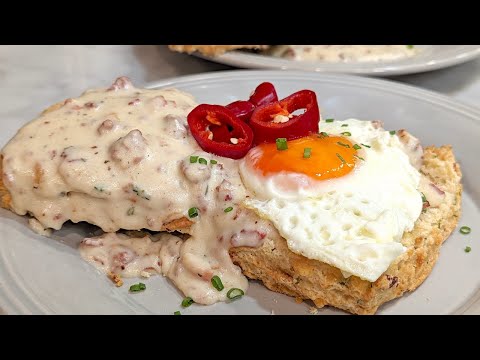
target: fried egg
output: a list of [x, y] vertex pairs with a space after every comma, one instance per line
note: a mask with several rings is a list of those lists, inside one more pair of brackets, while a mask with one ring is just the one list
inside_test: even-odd
[[255, 211], [262, 217], [270, 220], [287, 242], [289, 249], [308, 258], [324, 262], [340, 269], [346, 277], [353, 275], [372, 282], [377, 280], [397, 257], [406, 250], [401, 241], [404, 232], [412, 229], [422, 210], [422, 199], [418, 189], [421, 174], [409, 163], [409, 158], [396, 135], [377, 126], [376, 122], [349, 119], [344, 121], [320, 122], [320, 134], [286, 142], [288, 149], [278, 150], [276, 144], [263, 144], [252, 149], [240, 163], [240, 171], [244, 184], [254, 194], [244, 202], [245, 206]]

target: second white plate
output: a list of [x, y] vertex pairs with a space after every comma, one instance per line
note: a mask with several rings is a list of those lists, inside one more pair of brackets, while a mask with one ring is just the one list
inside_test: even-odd
[[233, 51], [217, 56], [206, 56], [195, 53], [196, 56], [215, 62], [242, 68], [275, 69], [280, 69], [285, 70], [290, 69], [307, 71], [356, 74], [379, 76], [385, 76], [407, 74], [429, 71], [438, 69], [462, 63], [472, 59], [480, 55], [480, 45], [414, 45], [420, 49], [419, 54], [407, 59], [388, 62], [363, 62], [337, 63], [317, 62], [297, 61], [279, 58], [271, 56], [240, 51]]

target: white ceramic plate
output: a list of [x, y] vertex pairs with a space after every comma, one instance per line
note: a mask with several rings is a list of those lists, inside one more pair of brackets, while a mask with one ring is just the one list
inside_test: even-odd
[[[438, 262], [429, 278], [414, 292], [381, 307], [380, 314], [419, 314], [480, 313], [477, 301], [480, 287], [480, 242], [478, 238], [480, 231], [480, 169], [478, 165], [480, 130], [480, 110], [456, 102], [444, 96], [393, 82], [348, 76], [275, 71], [231, 71], [198, 75], [167, 80], [151, 85], [155, 87], [175, 87], [191, 92], [199, 102], [226, 103], [247, 97], [251, 90], [262, 81], [271, 81], [277, 88], [280, 98], [305, 87], [316, 91], [324, 118], [338, 118], [383, 119], [387, 128], [406, 128], [422, 139], [423, 144], [452, 144], [464, 173], [463, 215], [459, 224], [472, 226], [472, 233], [467, 236], [455, 232], [445, 243]], [[116, 289], [107, 278], [81, 259], [76, 249], [77, 242], [94, 227], [70, 224], [50, 238], [35, 235], [27, 226], [26, 219], [5, 210], [0, 210], [0, 306], [7, 313], [18, 314], [170, 314], [179, 309], [182, 296], [166, 278], [154, 277], [146, 280], [147, 292], [129, 295], [128, 286], [136, 280], [126, 281], [126, 286]], [[211, 306], [193, 305], [182, 314], [269, 314], [273, 311], [277, 314], [308, 314], [309, 304], [296, 304], [293, 298], [271, 292], [259, 284], [252, 282], [247, 296], [231, 304], [222, 303]], [[319, 314], [345, 314], [340, 311], [328, 308], [319, 310]], [[473, 250], [468, 254], [463, 251], [468, 244]], [[0, 133], [0, 141], [2, 145], [8, 140]]]
[[378, 76], [385, 76], [415, 73], [429, 71], [459, 64], [472, 59], [480, 55], [480, 45], [414, 45], [421, 50], [419, 54], [410, 58], [401, 60], [387, 62], [383, 61], [379, 62], [336, 63], [318, 62], [297, 61], [240, 51], [233, 51], [217, 56], [206, 56], [195, 53], [195, 55], [211, 61], [242, 68], [297, 70], [336, 73], [358, 74]]

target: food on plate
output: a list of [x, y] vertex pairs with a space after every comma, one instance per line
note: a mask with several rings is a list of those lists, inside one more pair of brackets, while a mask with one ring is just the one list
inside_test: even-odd
[[[32, 230], [45, 235], [69, 221], [85, 221], [98, 226], [105, 232], [100, 236], [84, 238], [79, 247], [81, 256], [107, 275], [118, 287], [123, 284], [122, 278], [162, 275], [171, 280], [185, 295], [184, 304], [210, 304], [242, 298], [248, 289], [247, 277], [260, 280], [272, 290], [314, 302], [317, 307], [329, 305], [357, 314], [374, 314], [380, 305], [418, 287], [433, 269], [442, 243], [456, 226], [460, 211], [461, 173], [450, 146], [422, 148], [419, 140], [405, 130], [387, 131], [379, 121], [321, 119], [317, 96], [312, 90], [302, 89], [279, 99], [273, 83], [261, 83], [248, 99], [239, 99], [227, 105], [197, 104], [191, 95], [175, 89], [139, 89], [123, 76], [107, 88], [87, 91], [77, 99], [69, 99], [48, 109], [38, 118], [23, 127], [2, 150], [0, 196], [3, 206], [20, 215], [29, 214]], [[141, 281], [130, 292], [149, 291]]]
[[360, 62], [367, 62], [392, 61], [404, 59], [414, 56], [418, 53], [418, 48], [411, 45], [283, 45], [272, 47], [268, 53], [273, 56], [288, 59], [299, 61], [319, 61], [333, 63]]
[[269, 47], [268, 45], [169, 45], [169, 48], [174, 51], [181, 52], [192, 53], [197, 51], [205, 55], [211, 56], [215, 55], [219, 55], [231, 50], [240, 49], [265, 49]]
[[261, 54], [297, 61], [313, 61], [333, 63], [362, 62], [386, 62], [400, 60], [412, 57], [418, 54], [420, 50], [413, 45], [169, 45], [170, 49], [180, 52], [192, 53], [196, 51], [208, 56], [216, 56], [232, 50], [261, 50]]

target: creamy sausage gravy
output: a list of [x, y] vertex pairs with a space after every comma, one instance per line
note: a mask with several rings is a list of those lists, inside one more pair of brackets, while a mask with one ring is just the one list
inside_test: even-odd
[[336, 62], [367, 62], [390, 61], [398, 60], [414, 56], [419, 51], [414, 47], [403, 45], [282, 45], [272, 47], [268, 52], [274, 56], [301, 61], [318, 61], [335, 63]]
[[[233, 287], [247, 291], [248, 283], [238, 267], [231, 262], [228, 251], [231, 246], [259, 246], [266, 237], [279, 236], [272, 225], [239, 206], [248, 194], [240, 178], [237, 162], [202, 152], [188, 130], [186, 115], [197, 105], [190, 95], [174, 89], [148, 90], [135, 88], [127, 78], [118, 78], [110, 88], [86, 91], [81, 97], [66, 100], [63, 105], [42, 115], [22, 128], [3, 150], [3, 181], [12, 196], [12, 210], [21, 215], [29, 213], [35, 218], [30, 222], [35, 231], [48, 235], [48, 229], [60, 229], [67, 220], [75, 222], [85, 221], [97, 225], [107, 233], [98, 237], [86, 239], [80, 245], [81, 256], [99, 269], [127, 277], [158, 273], [170, 278], [182, 292], [198, 303], [209, 304], [226, 299], [226, 292]], [[197, 207], [199, 215], [195, 217], [189, 231], [191, 236], [186, 240], [164, 233], [139, 239], [115, 233], [119, 229], [145, 229], [160, 231], [163, 225], [175, 219], [188, 216], [188, 209]], [[221, 278], [225, 288], [220, 293], [212, 286], [211, 279], [215, 274]], [[207, 160], [207, 164], [191, 163], [190, 156], [197, 156]], [[224, 211], [227, 207], [234, 207], [231, 212]]]

